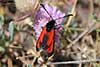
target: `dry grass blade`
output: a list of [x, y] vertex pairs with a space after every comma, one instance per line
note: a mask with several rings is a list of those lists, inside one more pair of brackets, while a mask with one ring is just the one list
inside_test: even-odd
[[36, 3], [32, 6], [34, 6], [32, 9], [32, 13], [34, 14], [37, 10], [41, 1], [42, 0], [36, 0]]
[[8, 58], [8, 63], [7, 61], [8, 67], [13, 67], [13, 66], [11, 58]]
[[[71, 44], [74, 44], [82, 37], [89, 32], [90, 32], [91, 29], [94, 28], [95, 24], [94, 22], [89, 28], [87, 26], [87, 29], [83, 31], [83, 33], [78, 36], [67, 48], [69, 48], [73, 45]], [[90, 16], [93, 12], [93, 4], [92, 0], [90, 0], [90, 9], [91, 7], [90, 12]], [[92, 19], [91, 20], [89, 16], [89, 22], [93, 20]]]
[[65, 30], [67, 29], [67, 28], [70, 24], [73, 17], [74, 15], [75, 17], [75, 10], [77, 2], [77, 0], [75, 0], [74, 4], [71, 11], [71, 14], [73, 14], [73, 16], [69, 16], [69, 18], [67, 22], [64, 26]]
[[69, 48], [74, 44], [81, 38], [86, 34], [89, 32], [90, 32], [90, 31], [95, 25], [95, 23], [93, 23], [90, 27], [83, 31], [72, 43], [67, 46], [67, 48]]

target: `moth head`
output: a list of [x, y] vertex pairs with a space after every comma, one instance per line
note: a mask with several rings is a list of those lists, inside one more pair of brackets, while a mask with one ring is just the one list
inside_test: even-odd
[[52, 20], [46, 24], [46, 28], [47, 32], [50, 32], [53, 27], [54, 29], [55, 21], [56, 20]]

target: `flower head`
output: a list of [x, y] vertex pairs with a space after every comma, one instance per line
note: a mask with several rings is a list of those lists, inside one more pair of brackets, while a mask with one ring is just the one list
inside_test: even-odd
[[[42, 27], [44, 27], [50, 20], [52, 20], [52, 18], [55, 19], [59, 18], [59, 17], [63, 17], [66, 14], [63, 13], [60, 10], [57, 10], [57, 7], [54, 6], [54, 7], [52, 7], [48, 5], [44, 5], [47, 11], [48, 11], [48, 13], [45, 10], [43, 7], [40, 7], [40, 9], [37, 12], [35, 16], [35, 20], [34, 21], [36, 22], [34, 23], [34, 29], [36, 34], [36, 39], [38, 39], [42, 30]], [[62, 23], [62, 20], [63, 18], [56, 20], [55, 26], [56, 26], [55, 41], [57, 42], [59, 40], [59, 35], [58, 34], [59, 34], [59, 31], [60, 31], [61, 27], [59, 24], [61, 24]], [[52, 16], [52, 18], [48, 14], [49, 13]], [[57, 26], [56, 26], [57, 25]]]

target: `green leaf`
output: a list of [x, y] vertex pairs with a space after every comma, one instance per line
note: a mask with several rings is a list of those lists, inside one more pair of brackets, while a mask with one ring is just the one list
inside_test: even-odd
[[2, 36], [3, 32], [3, 28], [2, 30], [4, 23], [4, 18], [1, 14], [0, 17], [0, 36]]
[[95, 66], [98, 67], [100, 67], [100, 65]]
[[98, 19], [96, 14], [94, 13], [91, 15], [92, 19], [97, 20], [95, 21], [100, 22], [100, 19]]
[[4, 18], [1, 14], [0, 16], [0, 25], [3, 25], [4, 23]]
[[6, 50], [2, 47], [0, 47], [0, 52], [4, 52]]
[[28, 67], [32, 67], [32, 64], [28, 64]]
[[14, 24], [12, 20], [9, 24], [9, 28], [10, 36], [10, 41], [14, 40], [13, 39], [14, 29]]
[[3, 30], [0, 30], [0, 36], [1, 38], [3, 34]]

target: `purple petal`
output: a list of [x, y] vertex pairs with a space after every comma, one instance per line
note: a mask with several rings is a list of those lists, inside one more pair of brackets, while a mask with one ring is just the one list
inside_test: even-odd
[[[51, 20], [52, 20], [48, 14], [44, 9], [45, 8], [41, 7], [40, 8], [37, 12], [35, 16], [35, 18], [34, 23], [35, 23], [33, 28], [35, 29], [36, 37], [37, 40], [38, 38], [39, 37], [42, 30], [42, 26], [43, 27]], [[56, 7], [52, 7], [48, 5], [44, 5], [46, 9], [53, 18], [54, 19], [61, 17], [62, 17], [66, 14], [62, 13], [59, 9], [58, 11]], [[57, 25], [59, 26], [56, 27], [55, 33], [56, 31], [55, 36], [55, 42], [59, 44], [60, 42], [60, 35], [59, 34], [61, 33], [58, 33], [62, 30], [62, 26]], [[56, 20], [56, 24], [60, 24], [62, 23], [63, 18], [61, 19]]]

